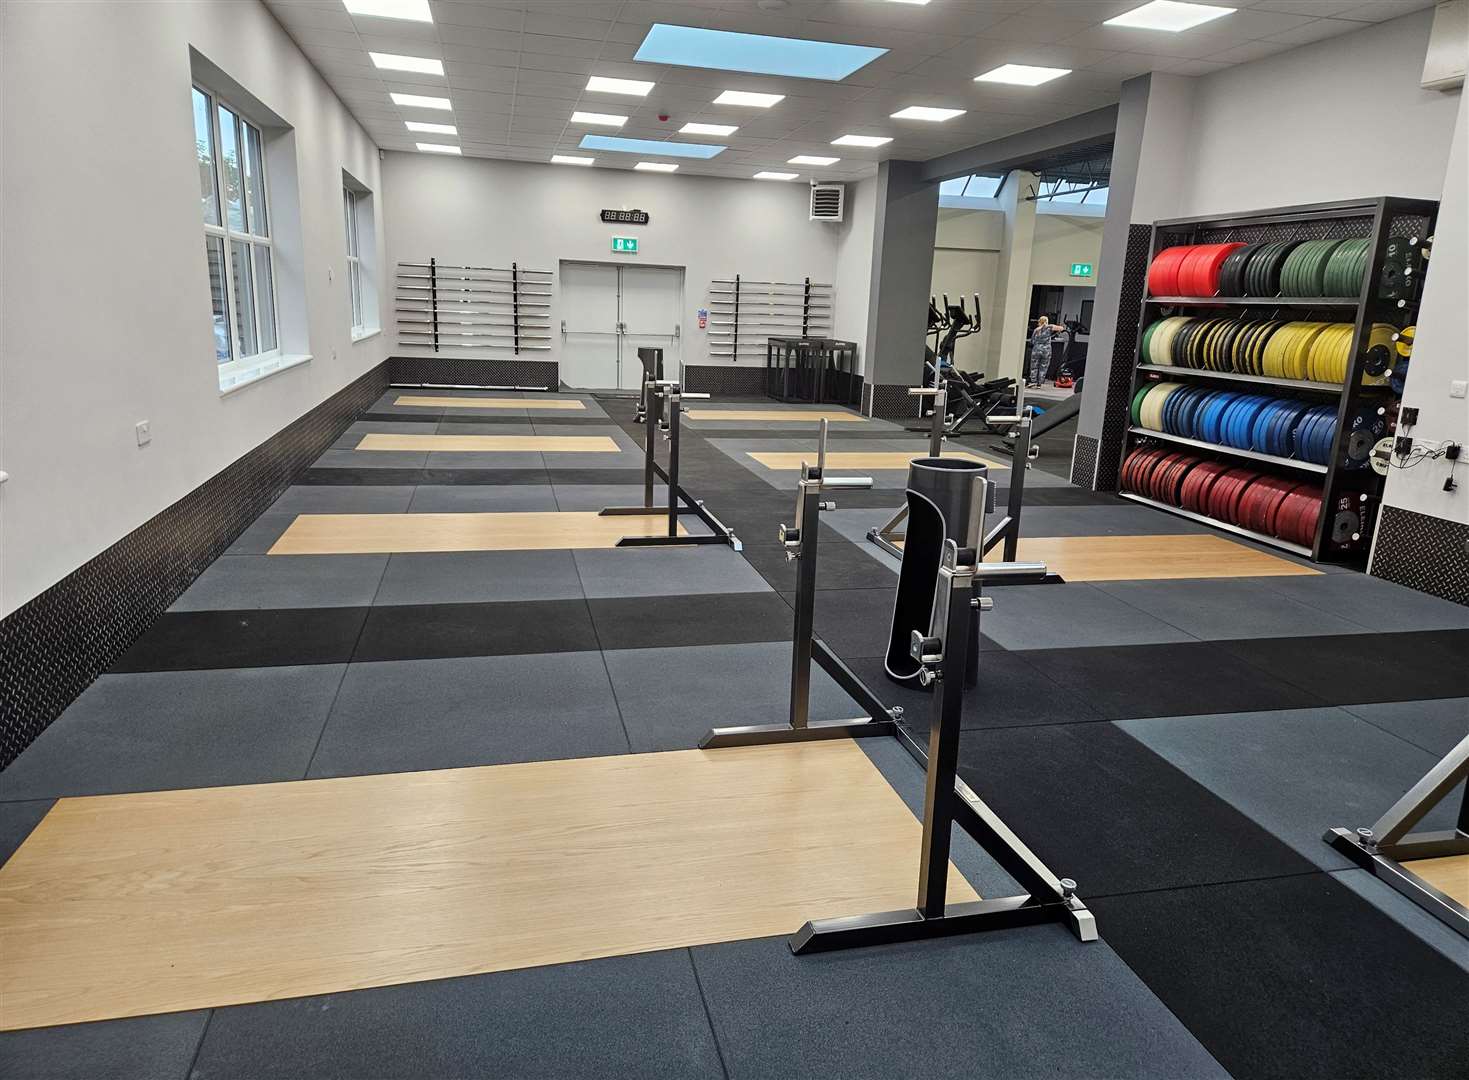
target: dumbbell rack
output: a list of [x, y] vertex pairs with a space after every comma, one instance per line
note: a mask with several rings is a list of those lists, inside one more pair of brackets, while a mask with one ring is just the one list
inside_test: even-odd
[[[1311, 546], [1297, 544], [1126, 490], [1120, 496], [1319, 561], [1365, 563], [1384, 480], [1363, 461], [1347, 465], [1348, 421], [1364, 407], [1385, 407], [1391, 431], [1400, 394], [1386, 385], [1363, 385], [1366, 341], [1375, 321], [1401, 328], [1415, 324], [1423, 277], [1420, 272], [1400, 296], [1383, 297], [1381, 283], [1391, 237], [1431, 238], [1439, 205], [1433, 201], [1390, 196], [1270, 209], [1253, 213], [1171, 219], [1154, 223], [1147, 263], [1162, 250], [1175, 245], [1288, 240], [1370, 238], [1372, 254], [1356, 297], [1194, 297], [1145, 295], [1142, 300], [1130, 388], [1124, 400], [1128, 410], [1136, 393], [1150, 383], [1169, 380], [1194, 381], [1258, 393], [1292, 395], [1308, 401], [1337, 401], [1337, 422], [1329, 463], [1325, 465], [1202, 441], [1131, 425], [1129, 416], [1124, 422], [1122, 461], [1136, 448], [1161, 443], [1301, 481], [1322, 481], [1322, 508]], [[1353, 329], [1346, 380], [1340, 384], [1142, 363], [1143, 330], [1166, 315], [1194, 314], [1351, 322]]]

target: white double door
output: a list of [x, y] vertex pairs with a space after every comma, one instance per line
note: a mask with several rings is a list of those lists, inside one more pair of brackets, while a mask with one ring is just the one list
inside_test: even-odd
[[637, 354], [638, 347], [658, 347], [664, 349], [664, 370], [668, 377], [677, 377], [680, 357], [683, 268], [674, 268], [564, 261], [560, 263], [561, 352], [560, 379], [569, 386], [580, 389], [639, 389], [642, 370]]

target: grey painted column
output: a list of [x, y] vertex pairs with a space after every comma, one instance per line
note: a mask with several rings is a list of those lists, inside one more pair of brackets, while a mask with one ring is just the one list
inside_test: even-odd
[[865, 373], [864, 404], [870, 402], [875, 415], [893, 417], [912, 416], [915, 409], [905, 390], [921, 381], [928, 306], [938, 214], [939, 183], [921, 178], [922, 163], [890, 160], [880, 163], [875, 197]]
[[1031, 274], [1037, 207], [1037, 203], [1025, 197], [1032, 191], [1037, 180], [1036, 174], [1015, 169], [1006, 176], [999, 197], [1005, 221], [994, 297], [991, 302], [991, 353], [986, 370], [992, 378], [1010, 377], [1024, 383], [1022, 367], [1028, 337], [1031, 296]]
[[1179, 186], [1186, 180], [1194, 81], [1188, 77], [1153, 74], [1124, 82], [1118, 112], [1082, 402], [1071, 474], [1073, 484], [1110, 491], [1115, 487], [1122, 428], [1135, 353], [1152, 222], [1177, 214]]

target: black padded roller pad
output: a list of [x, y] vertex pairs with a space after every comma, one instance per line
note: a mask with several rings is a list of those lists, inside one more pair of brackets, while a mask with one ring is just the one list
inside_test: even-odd
[[936, 505], [919, 493], [909, 490], [906, 494], [908, 511], [907, 528], [897, 593], [894, 601], [892, 622], [886, 661], [886, 670], [890, 678], [900, 682], [916, 681], [920, 665], [910, 654], [911, 632], [916, 629], [926, 634], [929, 628], [939, 560], [944, 540], [944, 520]]

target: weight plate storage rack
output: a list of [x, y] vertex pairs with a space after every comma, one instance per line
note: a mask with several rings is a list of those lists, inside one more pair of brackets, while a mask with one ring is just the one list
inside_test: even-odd
[[395, 310], [400, 346], [438, 351], [454, 348], [507, 349], [516, 354], [551, 350], [550, 312], [552, 271], [527, 269], [513, 262], [508, 268], [443, 264], [432, 258], [426, 262], [398, 262], [395, 289]]
[[733, 360], [754, 359], [764, 362], [768, 338], [828, 338], [832, 336], [833, 286], [806, 278], [801, 282], [759, 281], [736, 275], [731, 278], [711, 280], [710, 288], [708, 340], [710, 357]]
[[1122, 449], [1119, 495], [1322, 562], [1365, 563], [1384, 481], [1368, 461], [1375, 443], [1394, 434], [1438, 206], [1427, 200], [1381, 197], [1155, 223]]

